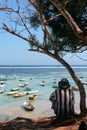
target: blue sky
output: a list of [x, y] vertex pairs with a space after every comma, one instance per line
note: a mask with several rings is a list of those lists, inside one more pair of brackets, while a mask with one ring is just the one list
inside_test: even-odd
[[17, 65], [15, 64], [20, 65], [32, 65], [39, 64], [37, 65], [42, 64], [57, 64], [57, 62], [51, 58], [43, 54], [38, 53], [34, 52], [29, 52], [28, 50], [29, 46], [28, 43], [21, 39], [8, 33], [4, 33], [0, 34], [0, 65]]
[[[29, 46], [28, 43], [21, 39], [16, 37], [16, 36], [13, 35], [8, 33], [0, 33], [0, 65], [59, 65], [59, 62], [52, 58], [46, 55], [39, 53], [33, 52], [29, 52], [28, 50]], [[87, 61], [84, 61], [80, 59], [75, 56], [72, 57], [73, 54], [68, 54], [63, 58], [70, 64], [81, 64], [79, 65], [83, 64], [87, 64]], [[81, 54], [78, 55], [82, 58], [86, 60], [87, 60], [87, 52], [85, 52]], [[2, 16], [2, 20], [1, 18], [0, 20], [5, 22], [5, 18], [6, 18], [8, 17], [4, 17], [4, 16], [1, 12], [0, 15]], [[12, 1], [12, 4], [10, 0], [9, 3], [14, 5], [16, 4]], [[39, 32], [38, 36], [42, 37], [41, 36], [41, 34], [39, 30], [38, 34]]]
[[[28, 50], [29, 46], [28, 43], [21, 39], [16, 37], [11, 34], [7, 33], [0, 33], [0, 65], [55, 65], [60, 64], [57, 61], [50, 57], [40, 53], [33, 52], [29, 52]], [[74, 54], [68, 54], [63, 58], [70, 64], [78, 64], [76, 65], [85, 64], [86, 66], [87, 62], [87, 61], [82, 61], [84, 60], [79, 59], [75, 56], [72, 55]], [[81, 54], [78, 54], [80, 57], [86, 60], [87, 58], [87, 52], [85, 52]]]

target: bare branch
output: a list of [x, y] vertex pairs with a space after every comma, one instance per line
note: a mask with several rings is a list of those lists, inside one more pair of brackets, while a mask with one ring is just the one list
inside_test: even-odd
[[40, 49], [45, 51], [44, 47], [43, 47], [39, 44], [38, 43], [32, 33], [31, 35], [33, 39], [33, 41], [29, 40], [29, 38], [24, 37], [18, 33], [13, 30], [12, 30], [9, 28], [7, 26], [4, 22], [3, 24], [3, 30], [4, 30], [22, 39], [26, 41], [32, 45], [32, 44], [36, 47], [34, 48], [38, 48], [35, 50], [39, 50]]
[[[40, 6], [38, 3], [33, 1], [34, 0], [29, 0], [30, 3], [35, 7], [38, 12], [39, 16], [41, 20], [41, 24], [42, 23], [44, 30], [43, 28], [44, 32], [44, 39], [45, 47], [47, 46], [46, 40], [46, 36], [45, 35], [47, 35], [49, 39], [50, 40], [53, 47], [54, 53], [58, 54], [58, 50], [57, 50], [54, 42], [50, 33], [49, 32], [46, 24], [47, 22], [43, 14], [42, 13]], [[45, 34], [45, 33], [46, 33], [47, 34]]]
[[17, 12], [11, 8], [4, 7], [0, 7], [0, 10], [10, 12]]
[[16, 0], [16, 1], [18, 8], [18, 12], [17, 10], [18, 14], [20, 10], [20, 5], [18, 0]]
[[76, 57], [77, 57], [82, 60], [85, 61], [87, 61], [87, 59], [84, 59], [79, 56], [75, 53]]
[[12, 30], [9, 28], [7, 26], [4, 22], [3, 24], [3, 30], [4, 30], [14, 35], [15, 35], [20, 38], [28, 42], [29, 42], [29, 40], [21, 35], [17, 34], [14, 30]]
[[48, 20], [47, 20], [46, 24], [51, 21], [57, 17], [61, 16], [63, 14], [58, 14], [56, 15]]

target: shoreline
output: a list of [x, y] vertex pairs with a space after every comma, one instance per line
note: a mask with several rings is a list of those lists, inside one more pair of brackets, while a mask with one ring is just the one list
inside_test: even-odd
[[[73, 129], [74, 125], [76, 125], [76, 121], [78, 123], [76, 127], [78, 128], [79, 125], [81, 120], [82, 120], [82, 116], [80, 119], [72, 119], [74, 120], [74, 123], [68, 119], [67, 118], [68, 123], [60, 119], [60, 121], [66, 123], [61, 125], [60, 124], [59, 119], [56, 123], [52, 124], [51, 124], [55, 119], [55, 115], [50, 115], [54, 112], [53, 111], [51, 108], [51, 102], [49, 102], [49, 96], [52, 91], [54, 91], [54, 89], [52, 86], [54, 80], [58, 81], [61, 78], [59, 77], [64, 77], [66, 76], [71, 80], [70, 76], [68, 74], [65, 69], [61, 68], [53, 68], [45, 69], [41, 68], [39, 72], [37, 69], [37, 68], [31, 70], [30, 68], [26, 68], [21, 69], [19, 68], [11, 69], [10, 66], [7, 70], [7, 68], [0, 69], [6, 74], [4, 75], [8, 74], [8, 76], [14, 76], [18, 77], [13, 80], [10, 80], [6, 81], [6, 91], [5, 93], [0, 95], [2, 100], [0, 102], [1, 107], [0, 108], [0, 113], [1, 111], [0, 117], [2, 118], [6, 116], [7, 117], [6, 120], [0, 123], [0, 130], [32, 130], [30, 129], [37, 130], [58, 130], [62, 130], [67, 128], [69, 130], [68, 128], [69, 126], [70, 130], [77, 130], [79, 129]], [[18, 86], [20, 83], [19, 79], [24, 78], [28, 83], [29, 81], [30, 85], [29, 87], [32, 87], [32, 90], [39, 90], [38, 96], [38, 100], [32, 101], [33, 105], [35, 105], [35, 110], [36, 108], [34, 115], [32, 112], [31, 114], [26, 112], [23, 108], [22, 106], [24, 102], [27, 98], [26, 96], [21, 98], [14, 99], [13, 96], [7, 96], [7, 92], [9, 92], [11, 88], [18, 87]], [[80, 68], [80, 70], [79, 72], [79, 68], [75, 68], [79, 75], [79, 76], [83, 77], [82, 81], [86, 81], [87, 73], [87, 68], [84, 69], [84, 70]], [[75, 98], [76, 98], [75, 102], [76, 106], [75, 104], [76, 113], [78, 112], [79, 114], [79, 94], [76, 90], [75, 94]], [[45, 87], [41, 87], [40, 84], [45, 79], [47, 80], [48, 78], [49, 82], [48, 82]], [[34, 77], [33, 81], [29, 78]], [[22, 89], [20, 86], [20, 90], [26, 91]], [[8, 117], [12, 116], [12, 119]], [[25, 112], [26, 114], [28, 116], [25, 116]], [[41, 117], [36, 117], [37, 115]], [[12, 74], [14, 73], [15, 75]], [[87, 90], [86, 86], [85, 87]], [[8, 73], [9, 71], [9, 75]], [[32, 116], [33, 114], [33, 118]], [[43, 118], [42, 116], [43, 114]], [[77, 121], [79, 120], [79, 122]], [[87, 121], [87, 118], [86, 119]], [[72, 126], [72, 129], [71, 128]], [[23, 129], [24, 128], [26, 129]]]
[[57, 119], [56, 120], [56, 116], [51, 116], [41, 117], [30, 119], [32, 118], [26, 118], [18, 117], [14, 119], [7, 122], [1, 123], [0, 124], [0, 130], [33, 130], [31, 129], [36, 130], [68, 130], [66, 129], [71, 130], [78, 130], [79, 126], [81, 123], [81, 121], [87, 121], [87, 114], [83, 115], [78, 115], [74, 116], [64, 117], [63, 118], [61, 117]]

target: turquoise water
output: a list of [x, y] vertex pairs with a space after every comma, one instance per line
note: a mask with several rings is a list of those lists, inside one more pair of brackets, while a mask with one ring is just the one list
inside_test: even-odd
[[[7, 80], [3, 82], [7, 83], [4, 85], [6, 86], [0, 87], [0, 89], [5, 89], [5, 92], [0, 94], [0, 122], [2, 122], [10, 120], [17, 117], [25, 117], [30, 118], [46, 116], [50, 116], [54, 115], [53, 111], [51, 108], [51, 102], [49, 101], [49, 97], [51, 93], [55, 90], [52, 86], [55, 80], [56, 82], [55, 86], [61, 78], [66, 77], [68, 78], [70, 82], [74, 82], [73, 81], [71, 77], [65, 68], [61, 66], [0, 66], [0, 77], [6, 77], [7, 79]], [[30, 101], [33, 105], [35, 108], [35, 110], [33, 112], [25, 111], [23, 107], [24, 100], [25, 101], [29, 99], [29, 95], [23, 96], [25, 97], [14, 98], [14, 96], [12, 95], [7, 95], [7, 94], [11, 89], [12, 88], [17, 88], [17, 87], [19, 88], [19, 92], [24, 92], [26, 87], [28, 87], [32, 89], [33, 90], [38, 90], [38, 94], [37, 92], [38, 97], [36, 100]], [[82, 82], [87, 81], [87, 67], [85, 66], [73, 66], [73, 68], [78, 76], [81, 77]], [[75, 92], [74, 90], [75, 98], [75, 111], [79, 113], [79, 92], [77, 91]], [[25, 83], [29, 81], [29, 85], [25, 87], [24, 88], [19, 86], [19, 84]], [[46, 81], [45, 86], [42, 86], [40, 85], [42, 81]], [[20, 81], [20, 79], [25, 79], [25, 81]], [[86, 89], [87, 85], [85, 85], [85, 87]], [[2, 82], [1, 80], [0, 83]], [[32, 77], [32, 81], [31, 79]]]

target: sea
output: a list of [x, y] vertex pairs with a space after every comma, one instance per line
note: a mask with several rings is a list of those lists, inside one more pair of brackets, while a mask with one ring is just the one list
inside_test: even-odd
[[[57, 88], [54, 86], [58, 86], [58, 81], [62, 80], [60, 79], [66, 77], [69, 81], [71, 83], [75, 85], [75, 84], [68, 71], [66, 68], [60, 65], [0, 65], [0, 84], [4, 83], [5, 84], [0, 86], [0, 90], [3, 90], [4, 88], [5, 92], [4, 93], [0, 93], [0, 122], [5, 122], [13, 119], [17, 117], [34, 118], [46, 116], [56, 116], [51, 108], [51, 104], [52, 105], [49, 99], [50, 94]], [[14, 97], [14, 95], [8, 95], [12, 88], [13, 89], [15, 88], [19, 88], [19, 92], [17, 93], [25, 92], [27, 87], [31, 89], [31, 91], [35, 91], [38, 90], [37, 95], [37, 99], [33, 100], [30, 100], [29, 97], [30, 95], [28, 94], [22, 97]], [[76, 74], [82, 81], [83, 82], [87, 81], [87, 65], [73, 65], [72, 67]], [[79, 95], [79, 91], [74, 91], [75, 99], [75, 109], [76, 113], [80, 113], [79, 104], [80, 99]], [[24, 108], [24, 102], [29, 100], [34, 107], [35, 108], [34, 111], [26, 111]], [[25, 83], [29, 83], [27, 86], [23, 87], [20, 86], [20, 84], [24, 84]], [[85, 89], [87, 89], [87, 85], [83, 85], [85, 86]]]

